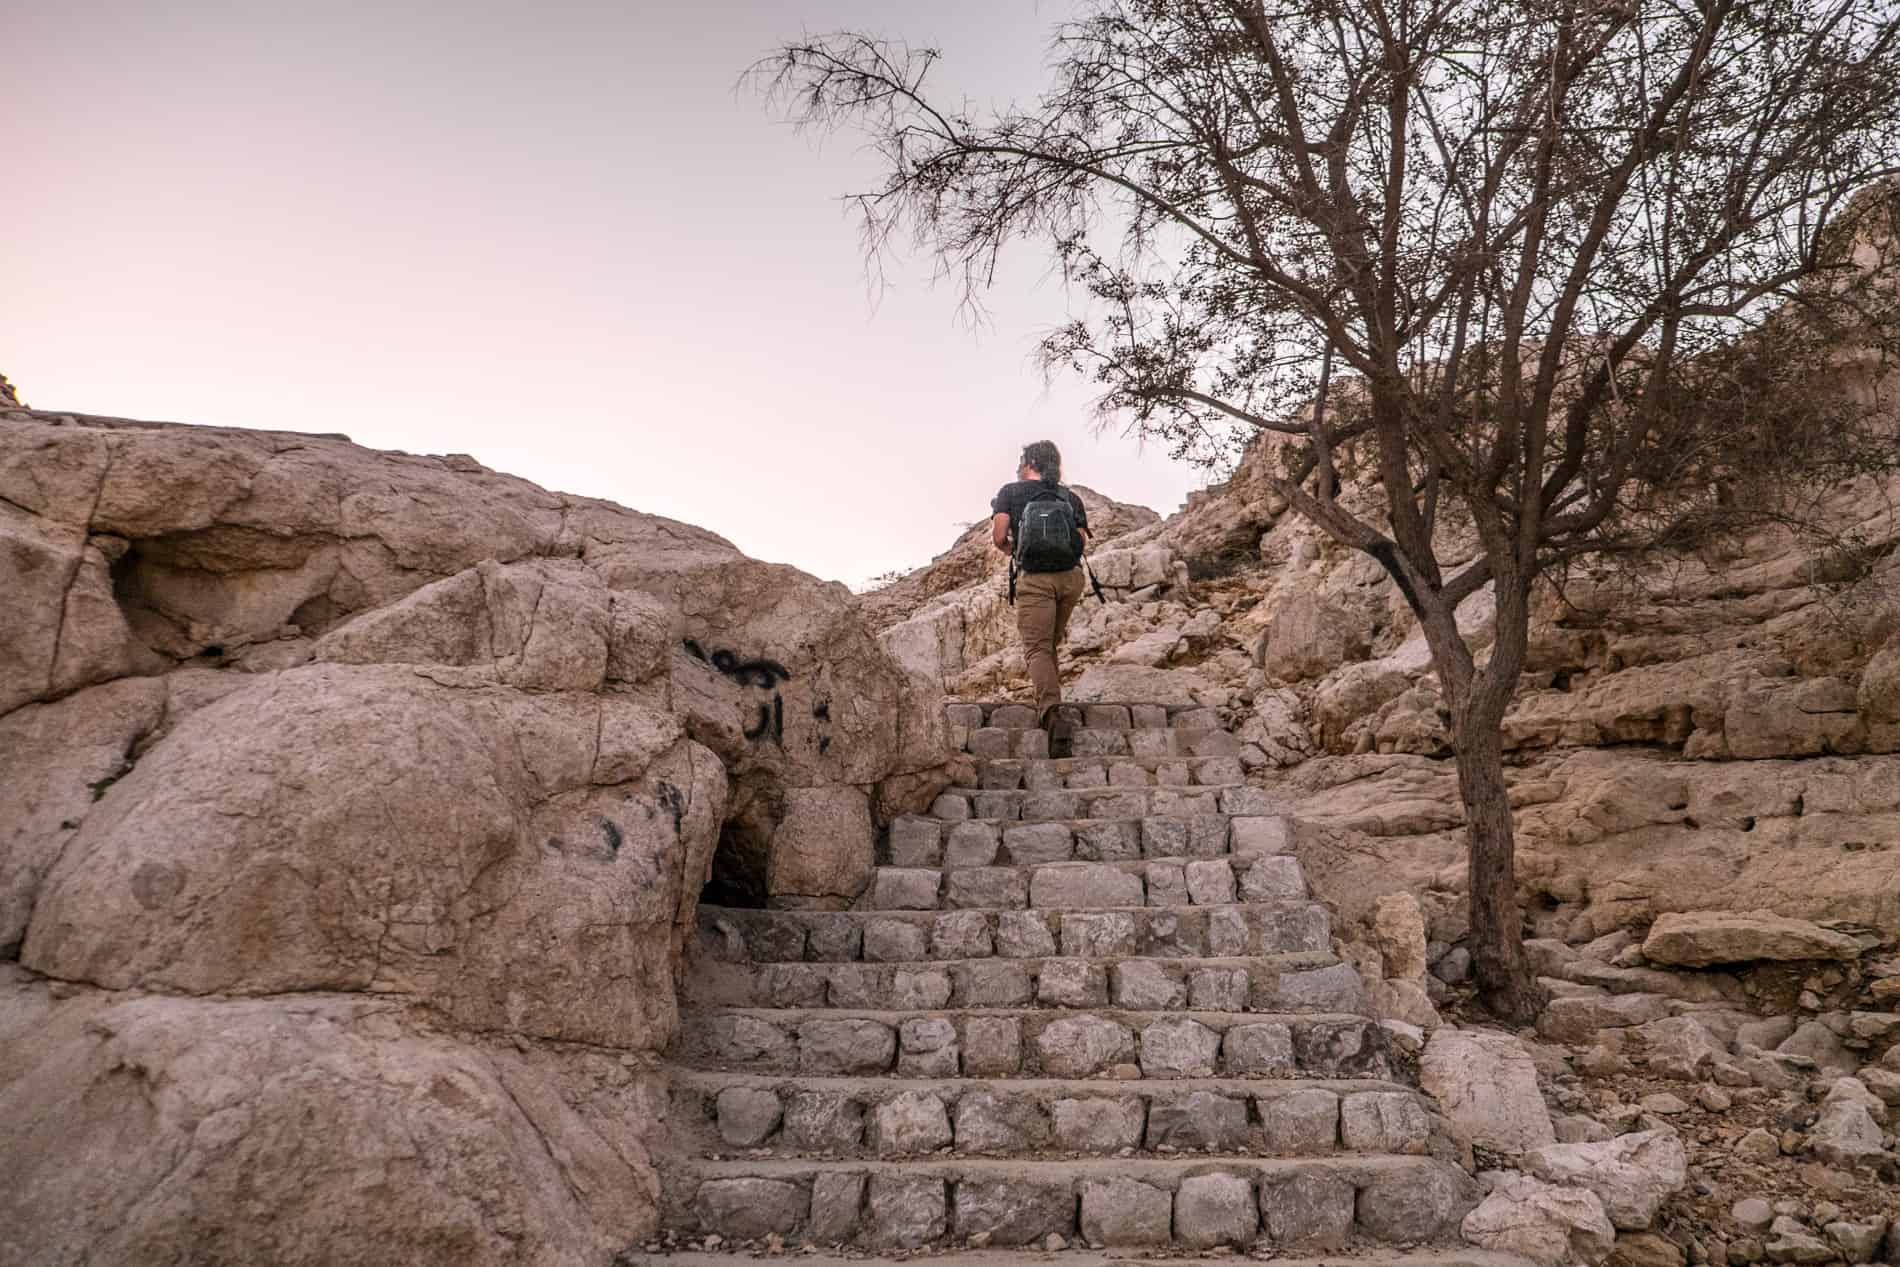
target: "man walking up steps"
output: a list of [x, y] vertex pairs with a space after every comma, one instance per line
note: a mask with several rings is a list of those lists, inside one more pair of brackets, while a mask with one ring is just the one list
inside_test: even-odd
[[1061, 745], [1066, 727], [1056, 710], [1062, 699], [1057, 654], [1071, 614], [1084, 593], [1084, 571], [1080, 563], [1087, 543], [1087, 513], [1079, 496], [1061, 484], [1061, 454], [1051, 441], [1037, 441], [1026, 446], [1021, 453], [1016, 481], [1005, 485], [992, 500], [992, 544], [1012, 557], [1011, 593], [1028, 673], [1033, 683], [1041, 725], [1050, 731], [1052, 747]]

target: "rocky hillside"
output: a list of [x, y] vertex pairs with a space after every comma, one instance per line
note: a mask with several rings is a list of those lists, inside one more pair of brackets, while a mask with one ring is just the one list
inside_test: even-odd
[[465, 459], [370, 452], [342, 438], [155, 424], [0, 408], [0, 865], [0, 1264], [195, 1262], [601, 1263], [654, 1230], [658, 1185], [646, 1144], [665, 1100], [654, 1060], [676, 1034], [679, 955], [708, 877], [759, 904], [824, 908], [849, 903], [870, 878], [879, 819], [928, 800], [944, 784], [945, 732], [938, 701], [881, 652], [844, 587], [749, 559], [711, 532], [605, 503], [553, 494]]

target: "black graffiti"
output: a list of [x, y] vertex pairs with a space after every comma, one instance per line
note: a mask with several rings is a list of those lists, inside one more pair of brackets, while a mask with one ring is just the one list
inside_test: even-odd
[[729, 650], [721, 649], [708, 654], [695, 639], [685, 639], [684, 645], [689, 654], [702, 661], [708, 663], [718, 671], [742, 685], [772, 690], [781, 681], [790, 680], [794, 675], [779, 662], [766, 657], [744, 658]]
[[771, 703], [758, 705], [758, 721], [743, 732], [748, 739], [757, 740], [770, 733], [775, 743], [783, 747], [783, 700], [778, 694], [774, 693]]
[[774, 691], [769, 704], [759, 703], [756, 723], [742, 729], [746, 739], [757, 741], [768, 736], [782, 748], [784, 734], [783, 701], [776, 689], [780, 682], [790, 680], [794, 675], [779, 662], [766, 657], [743, 658], [731, 650], [719, 649], [709, 653], [695, 640], [688, 638], [682, 643], [687, 652], [743, 687]]
[[658, 793], [661, 801], [671, 816], [676, 836], [681, 831], [686, 804], [681, 790], [669, 782], [663, 780], [658, 783]]
[[618, 824], [602, 816], [597, 822], [606, 840], [611, 854], [617, 855], [624, 841], [624, 836]]

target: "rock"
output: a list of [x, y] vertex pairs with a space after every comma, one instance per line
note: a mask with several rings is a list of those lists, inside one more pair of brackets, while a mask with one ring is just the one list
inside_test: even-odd
[[864, 891], [875, 865], [875, 833], [868, 796], [856, 786], [807, 788], [787, 788], [783, 794], [783, 816], [770, 839], [767, 878], [768, 894], [774, 899], [795, 898], [834, 902], [841, 907]]
[[1690, 967], [1769, 960], [1851, 960], [1859, 957], [1860, 947], [1854, 939], [1803, 920], [1782, 917], [1767, 911], [1744, 912], [1701, 911], [1660, 915], [1643, 942], [1643, 954], [1650, 962]]
[[1555, 1133], [1538, 1087], [1534, 1063], [1518, 1039], [1498, 1033], [1440, 1028], [1431, 1035], [1420, 1062], [1420, 1086], [1437, 1101], [1448, 1118], [1475, 1144], [1501, 1152], [1515, 1153], [1555, 1142]]
[[1083, 1239], [1090, 1243], [1113, 1247], [1128, 1246], [1164, 1246], [1170, 1241], [1173, 1202], [1169, 1192], [1131, 1179], [1085, 1180], [1081, 1186], [1080, 1209], [1080, 1229]]
[[[1043, 1027], [1035, 1039], [1043, 1074], [1055, 1077], [1087, 1077], [1117, 1063], [1131, 1060], [1134, 1055], [1134, 1040], [1127, 1027], [1095, 1016], [1064, 1016]], [[966, 1037], [966, 1066], [971, 1046]]]
[[1727, 1052], [1703, 1026], [1688, 1017], [1666, 1017], [1637, 1026], [1632, 1033], [1642, 1044], [1647, 1057], [1647, 1066], [1652, 1073], [1666, 1078], [1699, 1082], [1715, 1063], [1726, 1060]]
[[1016, 1074], [1021, 1066], [1021, 1030], [1019, 1021], [1005, 1017], [972, 1017], [965, 1024], [962, 1047], [962, 1065], [965, 1076], [1007, 1076]]
[[881, 1248], [912, 1249], [941, 1238], [947, 1227], [947, 1204], [944, 1180], [938, 1178], [887, 1173], [873, 1173], [870, 1179], [867, 1215], [872, 1243]]
[[955, 1187], [955, 1234], [964, 1237], [987, 1235], [989, 1245], [1004, 1246], [1028, 1245], [1053, 1238], [1060, 1242], [1062, 1233], [1071, 1231], [1075, 1216], [1075, 1197], [1068, 1182], [1028, 1182], [1020, 1178], [994, 1179], [963, 1178]]
[[1341, 1103], [1341, 1136], [1346, 1149], [1364, 1152], [1396, 1154], [1423, 1154], [1429, 1147], [1430, 1122], [1417, 1097], [1408, 1092], [1363, 1092], [1345, 1096]]
[[703, 1229], [731, 1239], [749, 1239], [790, 1232], [805, 1220], [809, 1208], [806, 1196], [795, 1184], [755, 1176], [707, 1180], [701, 1183], [694, 1197], [694, 1211]]
[[1058, 1148], [1085, 1153], [1106, 1154], [1141, 1145], [1147, 1113], [1140, 1099], [1117, 1097], [1059, 1098], [1050, 1106], [1054, 1142]]
[[1823, 1104], [1819, 1117], [1809, 1131], [1809, 1146], [1816, 1157], [1831, 1165], [1848, 1167], [1880, 1157], [1884, 1151], [1883, 1136], [1868, 1107], [1858, 1100], [1838, 1099]]
[[1835, 1257], [1835, 1249], [1825, 1241], [1812, 1235], [1798, 1220], [1784, 1216], [1774, 1220], [1769, 1238], [1764, 1248], [1768, 1258], [1776, 1263], [1817, 1264], [1829, 1262]]
[[1592, 1041], [1598, 1030], [1638, 1026], [1670, 1016], [1669, 1000], [1659, 995], [1647, 994], [1587, 995], [1552, 998], [1538, 1022], [1539, 1034], [1550, 1041], [1582, 1044]]
[[1679, 1097], [1669, 1093], [1652, 1093], [1641, 1097], [1638, 1102], [1642, 1109], [1647, 1112], [1663, 1116], [1674, 1116], [1688, 1111], [1689, 1105]]
[[1176, 1240], [1189, 1248], [1204, 1249], [1220, 1245], [1243, 1245], [1253, 1241], [1258, 1229], [1258, 1213], [1252, 1185], [1245, 1178], [1224, 1172], [1190, 1176], [1182, 1180], [1176, 1194], [1174, 1212], [1174, 1235]]
[[996, 1096], [988, 1092], [976, 1091], [962, 1094], [956, 1101], [954, 1128], [956, 1150], [960, 1153], [1019, 1153], [1043, 1146], [1048, 1142], [1048, 1121], [1039, 1107], [1014, 1098]]
[[787, 1144], [796, 1149], [814, 1152], [843, 1152], [857, 1149], [864, 1138], [865, 1116], [863, 1105], [846, 1095], [826, 1092], [799, 1091], [792, 1094], [785, 1108], [782, 1131]]
[[1809, 1021], [1798, 1026], [1792, 1035], [1776, 1048], [1776, 1052], [1782, 1055], [1804, 1057], [1828, 1073], [1851, 1073], [1859, 1063], [1832, 1029], [1818, 1021]]
[[1381, 953], [1386, 977], [1423, 985], [1426, 968], [1425, 953], [1426, 940], [1424, 918], [1416, 898], [1407, 891], [1383, 895], [1375, 901], [1371, 930], [1373, 943]]
[[799, 1026], [799, 1065], [802, 1072], [821, 1074], [859, 1074], [882, 1073], [890, 1069], [896, 1049], [896, 1032], [880, 1022], [855, 1019], [818, 1019], [804, 1022]]
[[1547, 1182], [1586, 1188], [1597, 1195], [1613, 1225], [1622, 1230], [1641, 1230], [1650, 1226], [1663, 1202], [1687, 1182], [1687, 1156], [1681, 1141], [1673, 1131], [1649, 1131], [1621, 1136], [1602, 1143], [1550, 1144], [1527, 1152], [1522, 1162], [1530, 1173]]
[[1086, 669], [1073, 684], [1065, 689], [1065, 698], [1078, 703], [1139, 701], [1171, 707], [1186, 707], [1200, 703], [1196, 695], [1208, 691], [1213, 685], [1193, 672], [1126, 665], [1095, 665]]
[[1377, 1241], [1412, 1244], [1449, 1238], [1456, 1233], [1461, 1221], [1478, 1203], [1479, 1192], [1476, 1183], [1456, 1166], [1441, 1164], [1422, 1170], [1392, 1170], [1367, 1176], [1362, 1182], [1356, 1207], [1358, 1225], [1363, 1234]]
[[864, 1198], [865, 1176], [861, 1174], [830, 1172], [817, 1175], [813, 1178], [807, 1227], [807, 1234], [812, 1243], [831, 1244], [850, 1241], [855, 1235]]
[[1842, 1077], [1835, 1080], [1829, 1088], [1822, 1101], [1823, 1106], [1839, 1102], [1856, 1103], [1865, 1108], [1877, 1125], [1886, 1126], [1890, 1116], [1886, 1102], [1872, 1092], [1862, 1080], [1852, 1077]]
[[1340, 1096], [1325, 1088], [1302, 1088], [1271, 1097], [1261, 1097], [1256, 1100], [1264, 1140], [1271, 1154], [1288, 1156], [1329, 1154], [1338, 1147], [1340, 1134]]
[[1566, 1144], [1603, 1142], [1615, 1137], [1609, 1128], [1594, 1119], [1581, 1115], [1563, 1115], [1552, 1118], [1558, 1142]]
[[1616, 1233], [1596, 1194], [1578, 1188], [1550, 1186], [1521, 1175], [1511, 1175], [1498, 1184], [1462, 1222], [1461, 1231], [1466, 1240], [1485, 1249], [1522, 1256], [1555, 1267], [1570, 1263], [1599, 1264], [1611, 1255]]
[[1636, 1232], [1618, 1235], [1610, 1262], [1616, 1267], [1684, 1267], [1684, 1253], [1675, 1243], [1653, 1232]]
[[1733, 1040], [1738, 1044], [1744, 1044], [1772, 1051], [1794, 1034], [1798, 1022], [1791, 1016], [1778, 1016], [1744, 1023], [1738, 1026]]
[[1879, 1066], [1870, 1065], [1862, 1068], [1858, 1077], [1871, 1093], [1888, 1106], [1900, 1106], [1900, 1072]]
[[[0, 970], [0, 1121], [7, 1123], [0, 1206], [8, 1262], [72, 1262], [75, 1245], [102, 1263], [344, 1261], [437, 1264], [604, 1261], [657, 1229], [658, 1177], [645, 1161], [645, 1122], [635, 1113], [584, 1114], [574, 1106], [614, 1086], [630, 1101], [647, 1092], [615, 1063], [561, 1051], [472, 1042], [412, 1028], [400, 1009], [372, 999], [311, 996], [296, 999], [210, 1000], [63, 989], [64, 1002], [9, 968]], [[757, 1194], [763, 1222], [779, 1218], [795, 1194], [768, 1187]], [[361, 1194], [366, 1175], [379, 1178], [373, 1200]], [[267, 1220], [241, 1215], [265, 1207]]]
[[1235, 1151], [1247, 1142], [1249, 1131], [1246, 1105], [1244, 1101], [1206, 1091], [1195, 1091], [1177, 1100], [1155, 1102], [1149, 1109], [1146, 1132], [1146, 1147], [1152, 1151], [1165, 1147], [1186, 1151]]
[[769, 1090], [729, 1086], [721, 1091], [716, 1100], [717, 1127], [721, 1138], [729, 1147], [748, 1148], [759, 1146], [777, 1128], [782, 1116], [782, 1108], [778, 1096]]
[[1295, 1065], [1291, 1029], [1283, 1023], [1265, 1022], [1239, 1025], [1228, 1028], [1222, 1040], [1221, 1057], [1224, 1070], [1231, 1075], [1285, 1075], [1293, 1072]]
[[1313, 593], [1289, 597], [1277, 607], [1256, 653], [1256, 661], [1273, 677], [1290, 682], [1320, 678], [1348, 662], [1361, 660], [1368, 654], [1371, 629], [1366, 613], [1355, 611]]
[[931, 1152], [950, 1145], [953, 1134], [944, 1104], [937, 1095], [924, 1091], [906, 1091], [877, 1106], [871, 1116], [871, 1141], [880, 1156], [897, 1156]]
[[1870, 1263], [1878, 1251], [1887, 1229], [1886, 1219], [1876, 1219], [1869, 1221], [1837, 1221], [1827, 1223], [1823, 1230], [1828, 1240], [1837, 1248], [1849, 1264]]
[[1740, 1158], [1759, 1164], [1775, 1160], [1779, 1155], [1779, 1145], [1774, 1135], [1763, 1128], [1755, 1128], [1746, 1132], [1735, 1144], [1735, 1154]]
[[1140, 1061], [1144, 1076], [1151, 1078], [1214, 1077], [1222, 1035], [1195, 1021], [1183, 1018], [1155, 1021], [1142, 1030], [1140, 1041]]
[[1749, 1232], [1764, 1232], [1774, 1220], [1774, 1213], [1768, 1202], [1760, 1198], [1747, 1198], [1738, 1201], [1731, 1207], [1730, 1216], [1738, 1226]]
[[1354, 1222], [1355, 1190], [1350, 1179], [1328, 1173], [1298, 1172], [1262, 1178], [1259, 1201], [1261, 1220], [1274, 1245], [1309, 1250], [1338, 1250], [1350, 1242]]

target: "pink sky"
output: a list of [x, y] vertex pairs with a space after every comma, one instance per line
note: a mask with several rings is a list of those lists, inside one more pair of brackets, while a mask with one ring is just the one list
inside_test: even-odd
[[896, 289], [871, 302], [854, 229], [835, 199], [875, 178], [850, 136], [815, 146], [734, 86], [749, 61], [800, 31], [866, 27], [944, 49], [943, 86], [986, 100], [1034, 94], [1049, 26], [1067, 7], [1028, 0], [787, 0], [700, 4], [231, 0], [13, 0], [2, 20], [8, 71], [0, 86], [0, 152], [8, 156], [8, 231], [0, 240], [0, 366], [33, 406], [214, 424], [344, 432], [361, 444], [420, 452], [461, 452], [541, 483], [706, 525], [755, 554], [849, 582], [925, 561], [986, 508], [1026, 439], [1055, 439], [1072, 480], [1168, 512], [1202, 476], [1122, 437], [1092, 435], [1088, 385], [1067, 378], [1047, 387], [1029, 359], [1036, 334], [1064, 318], [1065, 297], [1032, 252], [1020, 255], [992, 299], [995, 327], [971, 334], [921, 259], [895, 271]]

